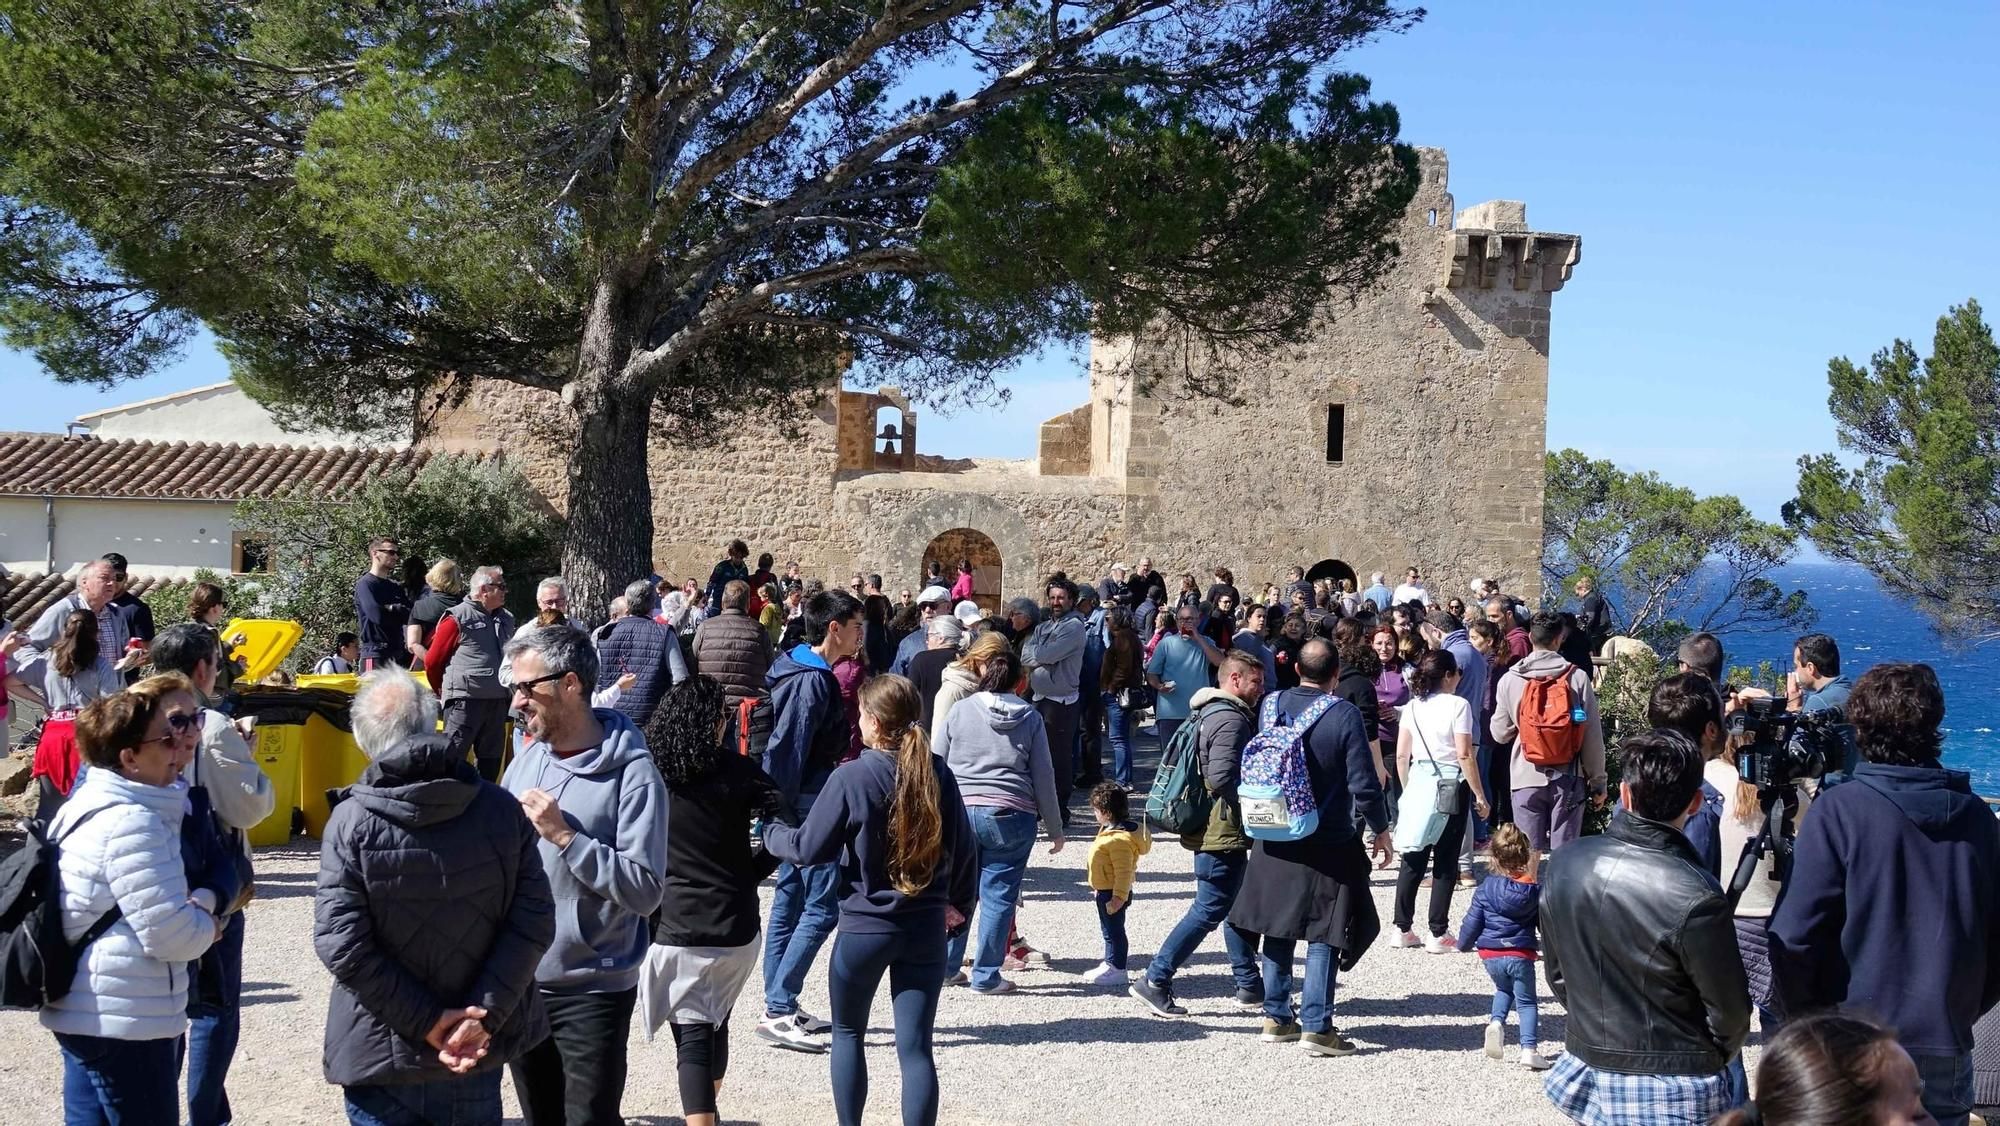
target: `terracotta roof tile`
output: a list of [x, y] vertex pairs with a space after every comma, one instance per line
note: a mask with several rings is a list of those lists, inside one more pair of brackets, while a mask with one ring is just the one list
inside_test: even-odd
[[378, 473], [419, 471], [433, 454], [425, 450], [347, 447], [319, 448], [293, 446], [115, 440], [48, 434], [0, 433], [0, 495], [61, 496], [229, 501], [273, 495], [296, 486], [323, 496], [338, 496]]
[[[30, 627], [46, 609], [75, 590], [75, 582], [61, 573], [43, 574], [18, 574], [0, 578], [0, 623], [10, 622], [24, 630]], [[181, 587], [192, 593], [193, 580], [133, 575], [129, 589], [140, 598], [157, 589]], [[172, 622], [160, 622], [158, 627], [163, 628]]]

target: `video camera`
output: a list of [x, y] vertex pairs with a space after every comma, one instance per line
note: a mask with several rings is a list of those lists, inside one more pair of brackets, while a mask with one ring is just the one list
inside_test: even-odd
[[1839, 708], [1803, 713], [1783, 711], [1783, 701], [1773, 697], [1744, 698], [1728, 720], [1728, 732], [1733, 736], [1749, 735], [1749, 741], [1737, 750], [1739, 777], [1764, 792], [1785, 789], [1802, 780], [1818, 781], [1844, 757], [1843, 714]]
[[1798, 782], [1822, 782], [1827, 772], [1845, 761], [1847, 727], [1842, 709], [1834, 708], [1802, 713], [1784, 711], [1783, 700], [1769, 697], [1741, 698], [1727, 725], [1730, 735], [1750, 737], [1737, 751], [1738, 777], [1756, 787], [1765, 822], [1758, 835], [1746, 844], [1725, 894], [1733, 910], [1766, 853], [1776, 857], [1769, 879], [1781, 883], [1789, 876], [1794, 834], [1801, 806]]

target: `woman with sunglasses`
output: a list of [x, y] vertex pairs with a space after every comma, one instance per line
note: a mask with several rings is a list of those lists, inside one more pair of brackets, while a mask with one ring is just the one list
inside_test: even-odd
[[[83, 708], [75, 724], [84, 767], [75, 788], [50, 827], [50, 837], [60, 842], [61, 908], [65, 938], [80, 947], [78, 970], [67, 995], [41, 1009], [40, 1021], [55, 1034], [63, 1056], [65, 1119], [70, 1122], [116, 1122], [129, 1126], [177, 1123], [180, 1102], [178, 1088], [191, 963], [216, 941], [218, 900], [235, 896], [235, 887], [190, 887], [180, 848], [186, 788], [178, 775], [193, 757], [200, 728], [199, 705], [187, 680], [171, 675], [153, 677]], [[192, 883], [227, 885], [234, 871], [210, 881], [197, 874]]]

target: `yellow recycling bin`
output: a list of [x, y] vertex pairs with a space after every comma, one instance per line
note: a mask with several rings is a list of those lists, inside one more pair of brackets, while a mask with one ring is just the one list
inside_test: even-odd
[[219, 631], [223, 639], [242, 637], [243, 641], [232, 649], [230, 656], [242, 662], [243, 668], [238, 678], [248, 684], [262, 681], [276, 670], [303, 637], [303, 628], [298, 622], [282, 619], [232, 619]]
[[304, 728], [294, 724], [259, 725], [255, 732], [254, 758], [271, 781], [277, 798], [272, 813], [246, 832], [251, 846], [283, 845], [290, 840], [298, 785], [298, 769]]
[[307, 719], [303, 729], [303, 747], [299, 777], [299, 807], [303, 815], [305, 834], [316, 837], [321, 836], [330, 813], [327, 791], [349, 786], [359, 779], [368, 762], [356, 744], [351, 732], [340, 728], [320, 714], [313, 714]]

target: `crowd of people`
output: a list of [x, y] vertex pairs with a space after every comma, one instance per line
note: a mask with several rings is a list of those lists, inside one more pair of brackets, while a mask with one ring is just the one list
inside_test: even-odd
[[[1023, 935], [1015, 909], [1038, 842], [1057, 854], [1090, 824], [1085, 880], [1104, 942], [1085, 984], [1125, 990], [1144, 1015], [1183, 1019], [1175, 979], [1219, 928], [1238, 1005], [1261, 1015], [1260, 1040], [1328, 1058], [1361, 1050], [1336, 1028], [1338, 980], [1374, 948], [1477, 955], [1494, 988], [1482, 1051], [1504, 1060], [1510, 1013], [1519, 1023], [1517, 1055], [1562, 1113], [1581, 1123], [1964, 1123], [1973, 1103], [1972, 1024], [2000, 998], [2000, 829], [1965, 777], [1941, 765], [1943, 694], [1927, 665], [1885, 664], [1846, 678], [1834, 638], [1801, 637], [1779, 710], [1726, 683], [1720, 641], [1694, 634], [1650, 694], [1646, 728], [1606, 732], [1593, 660], [1612, 633], [1613, 610], [1586, 577], [1573, 610], [1535, 609], [1485, 580], [1464, 599], [1434, 595], [1412, 567], [1397, 587], [1287, 576], [1246, 599], [1228, 568], [1170, 579], [1145, 559], [1086, 584], [1052, 574], [1035, 597], [982, 605], [969, 560], [891, 598], [876, 574], [831, 587], [733, 542], [706, 582], [637, 577], [593, 628], [573, 616], [561, 577], [540, 581], [533, 620], [514, 620], [500, 569], [438, 561], [411, 590], [397, 541], [380, 537], [356, 586], [356, 622], [318, 667], [359, 673], [350, 720], [369, 769], [339, 797], [323, 834], [313, 947], [333, 977], [323, 1069], [355, 1123], [497, 1123], [504, 1070], [529, 1124], [621, 1123], [630, 1029], [672, 1036], [684, 1119], [717, 1123], [739, 996], [759, 965], [764, 994], [753, 1037], [783, 1050], [828, 1054], [836, 1119], [859, 1123], [870, 1087], [862, 1034], [886, 979], [906, 1124], [939, 1118], [933, 1027], [944, 988], [1001, 996], [1045, 956]], [[122, 559], [86, 565], [76, 590], [0, 651], [9, 679], [38, 660], [50, 712], [34, 767], [60, 860], [64, 933], [83, 946], [75, 984], [41, 1011], [63, 1054], [65, 1108], [73, 1122], [179, 1122], [202, 1124], [228, 1122], [251, 857], [241, 835], [276, 801], [228, 707], [219, 592], [197, 592], [188, 621], [157, 632], [132, 611]], [[1768, 780], [1754, 712], [1833, 715], [1844, 742], [1826, 772]], [[1157, 952], [1135, 967], [1126, 931], [1139, 866], [1186, 863], [1196, 890]], [[1539, 984], [1565, 1006], [1564, 1052], [1541, 1051]], [[1133, 748], [1149, 724], [1162, 750], [1151, 788], [1141, 793]], [[1755, 1014], [1765, 1040], [1753, 1100], [1741, 1053]], [[825, 1018], [800, 1005], [827, 941]], [[1383, 929], [1370, 881], [1396, 868], [1391, 927]], [[1155, 850], [1154, 829], [1179, 838], [1185, 861]], [[1604, 832], [1584, 832], [1590, 808], [1612, 809]]]

